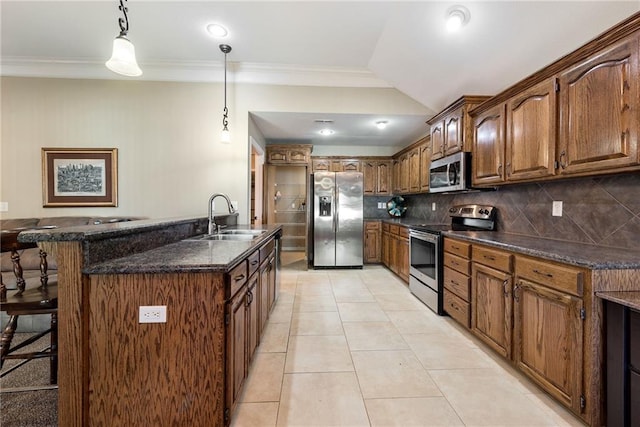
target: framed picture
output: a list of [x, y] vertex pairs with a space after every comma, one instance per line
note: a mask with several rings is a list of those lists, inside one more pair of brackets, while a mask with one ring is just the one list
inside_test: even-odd
[[50, 207], [117, 206], [117, 148], [100, 148], [96, 149], [78, 148], [42, 148], [43, 192], [43, 207]]

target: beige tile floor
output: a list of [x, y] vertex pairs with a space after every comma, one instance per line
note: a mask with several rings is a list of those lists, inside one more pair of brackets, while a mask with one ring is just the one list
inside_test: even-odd
[[448, 317], [437, 316], [412, 296], [404, 283], [382, 266], [367, 266], [361, 270], [304, 270], [304, 260], [296, 253], [284, 253], [280, 294], [256, 353], [237, 408], [232, 420], [232, 426], [577, 426], [584, 425]]

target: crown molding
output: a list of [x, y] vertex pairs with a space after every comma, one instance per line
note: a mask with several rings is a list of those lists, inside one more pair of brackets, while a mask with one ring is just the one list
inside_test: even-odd
[[[0, 63], [0, 76], [86, 79], [131, 80], [197, 82], [223, 82], [223, 64], [219, 62], [206, 61], [155, 62], [139, 63], [143, 71], [143, 76], [131, 78], [117, 75], [107, 69], [102, 61], [43, 59], [16, 57], [3, 57]], [[388, 88], [392, 87], [389, 83], [379, 78], [369, 70], [334, 67], [313, 67], [309, 66], [228, 62], [229, 78], [238, 83], [269, 84], [273, 85]]]

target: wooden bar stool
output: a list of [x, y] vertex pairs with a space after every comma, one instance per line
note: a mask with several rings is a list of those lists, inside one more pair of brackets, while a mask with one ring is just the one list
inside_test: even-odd
[[[20, 363], [0, 373], [1, 378], [23, 365], [36, 358], [50, 358], [50, 385], [44, 386], [25, 387], [18, 389], [3, 389], [2, 392], [26, 391], [55, 388], [57, 383], [58, 338], [57, 317], [57, 281], [49, 281], [48, 272], [47, 253], [40, 249], [40, 280], [24, 280], [19, 251], [37, 247], [37, 243], [22, 243], [17, 240], [18, 235], [23, 229], [18, 230], [1, 230], [1, 252], [10, 252], [16, 284], [16, 290], [8, 290], [0, 274], [0, 311], [8, 313], [9, 319], [2, 333], [0, 341], [0, 369], [4, 364], [5, 360], [14, 359], [23, 359]], [[18, 326], [18, 320], [20, 315], [50, 315], [50, 326], [47, 330], [36, 333], [26, 340], [12, 347], [11, 343]], [[40, 339], [50, 334], [50, 342], [44, 349], [36, 351], [20, 352], [18, 351]]]

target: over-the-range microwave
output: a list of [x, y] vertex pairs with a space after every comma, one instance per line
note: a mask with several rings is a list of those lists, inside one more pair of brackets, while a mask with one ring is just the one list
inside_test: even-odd
[[461, 191], [469, 189], [471, 185], [471, 162], [470, 153], [464, 152], [459, 152], [431, 162], [429, 178], [430, 184], [429, 193]]

